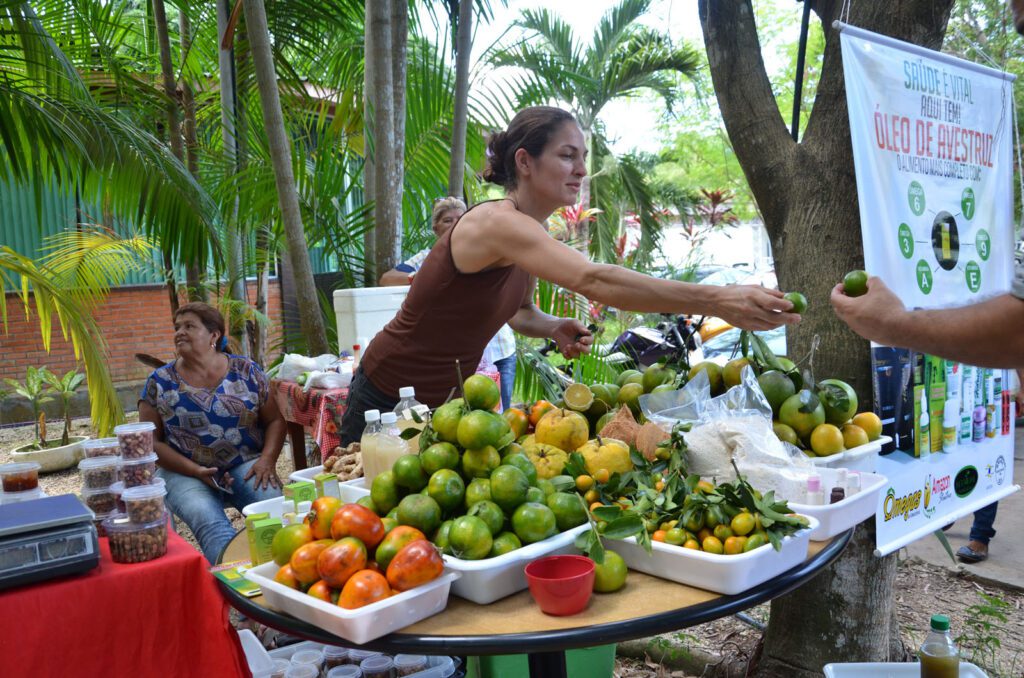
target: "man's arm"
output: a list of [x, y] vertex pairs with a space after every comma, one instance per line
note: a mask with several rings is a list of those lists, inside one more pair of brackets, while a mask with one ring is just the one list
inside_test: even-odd
[[907, 311], [897, 296], [876, 276], [868, 281], [868, 293], [855, 298], [844, 295], [841, 283], [832, 291], [831, 300], [837, 314], [856, 334], [880, 344], [906, 348], [977, 366], [997, 368], [1024, 368], [1024, 300], [1007, 294], [980, 303], [952, 309]]

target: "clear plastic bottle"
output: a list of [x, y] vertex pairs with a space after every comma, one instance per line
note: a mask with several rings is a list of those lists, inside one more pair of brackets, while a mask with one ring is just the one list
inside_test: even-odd
[[[371, 409], [364, 412], [365, 427], [360, 440], [360, 452], [364, 462], [364, 470], [366, 466], [366, 459], [373, 458], [376, 454], [377, 443], [382, 427], [380, 422], [381, 414], [379, 410], [375, 409]], [[368, 477], [366, 483], [372, 482], [372, 479]]]
[[931, 620], [931, 630], [920, 649], [920, 678], [957, 678], [959, 674], [959, 652], [949, 632], [949, 618], [945, 615], [932, 615]]
[[396, 414], [392, 412], [386, 412], [380, 415], [382, 430], [376, 436], [375, 444], [370, 454], [362, 450], [365, 481], [368, 487], [377, 475], [391, 469], [395, 461], [401, 456], [409, 453], [409, 447], [406, 441], [401, 438], [401, 431], [398, 427]]
[[[415, 399], [415, 389], [411, 385], [399, 389], [400, 399], [394, 410], [400, 430], [404, 431], [410, 428], [414, 428], [421, 431], [429, 419], [429, 408]], [[419, 436], [408, 440], [410, 450], [414, 453], [418, 453], [419, 447]], [[420, 422], [413, 416], [414, 411]]]

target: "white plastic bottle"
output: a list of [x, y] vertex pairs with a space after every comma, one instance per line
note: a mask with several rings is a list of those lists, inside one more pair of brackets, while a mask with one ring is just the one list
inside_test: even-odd
[[806, 504], [811, 505], [825, 505], [824, 493], [821, 484], [821, 477], [818, 475], [810, 475], [807, 479], [807, 489]]
[[931, 452], [930, 429], [930, 417], [928, 411], [928, 405], [926, 395], [922, 390], [921, 403], [921, 414], [919, 420], [919, 435], [920, 439], [918, 445], [919, 457], [924, 457], [929, 456]]
[[[403, 432], [411, 427], [421, 431], [429, 419], [429, 408], [415, 399], [415, 389], [411, 385], [399, 389], [400, 400], [394, 409], [399, 429]], [[418, 453], [419, 447], [419, 435], [408, 441], [408, 447], [413, 454]], [[412, 416], [415, 411], [416, 417]], [[415, 420], [417, 416], [420, 421]]]
[[[365, 476], [366, 459], [374, 457], [376, 453], [377, 444], [382, 427], [380, 422], [381, 414], [379, 410], [375, 409], [371, 409], [364, 412], [365, 427], [360, 440], [360, 449], [361, 455], [364, 461], [364, 474]], [[372, 481], [368, 478], [367, 483]]]
[[376, 444], [371, 454], [367, 455], [364, 450], [363, 455], [363, 461], [365, 481], [368, 487], [378, 475], [391, 469], [395, 461], [400, 457], [409, 453], [409, 447], [406, 441], [401, 438], [401, 431], [398, 427], [396, 414], [392, 412], [386, 412], [380, 415], [382, 430], [376, 435]]

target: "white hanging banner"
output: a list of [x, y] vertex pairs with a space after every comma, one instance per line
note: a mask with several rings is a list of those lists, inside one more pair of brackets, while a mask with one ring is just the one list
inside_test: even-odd
[[[1013, 126], [1012, 75], [839, 23], [866, 270], [882, 279], [909, 308], [942, 308], [974, 303], [1009, 290], [1013, 274]], [[890, 478], [890, 487], [882, 491], [876, 517], [878, 555], [886, 554], [1017, 489], [1013, 485], [1013, 412], [1008, 399], [1009, 379], [1003, 370], [983, 370], [897, 349], [872, 344], [876, 411], [894, 442], [878, 460], [878, 471]]]

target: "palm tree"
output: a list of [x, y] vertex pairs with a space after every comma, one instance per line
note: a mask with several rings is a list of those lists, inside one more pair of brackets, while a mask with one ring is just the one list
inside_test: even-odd
[[309, 349], [318, 355], [330, 352], [323, 320], [321, 316], [295, 185], [292, 167], [291, 148], [282, 113], [266, 15], [263, 0], [243, 0], [266, 131], [270, 148], [282, 216], [288, 244], [288, 252], [294, 275], [302, 329]]
[[[107, 230], [67, 231], [50, 239], [49, 253], [38, 263], [4, 246], [0, 246], [0, 288], [16, 289], [27, 316], [34, 310], [38, 320], [44, 349], [49, 352], [55, 318], [65, 340], [70, 340], [76, 358], [84, 361], [90, 398], [92, 423], [102, 435], [108, 435], [115, 425], [123, 421], [123, 411], [106, 364], [106, 343], [94, 317], [94, 311], [106, 296], [111, 286], [121, 284], [129, 272], [137, 270], [151, 254], [152, 244], [143, 237], [120, 238]], [[7, 297], [0, 293], [0, 327], [7, 332]]]
[[[670, 108], [676, 99], [677, 75], [693, 79], [701, 62], [700, 53], [688, 45], [673, 46], [668, 37], [635, 23], [649, 8], [651, 0], [623, 0], [603, 16], [589, 44], [584, 44], [566, 22], [546, 9], [524, 11], [517, 24], [528, 32], [528, 36], [517, 44], [496, 54], [491, 61], [498, 66], [514, 66], [526, 69], [527, 73], [513, 79], [519, 105], [542, 104], [554, 98], [568, 105], [580, 123], [590, 152], [588, 174], [581, 188], [580, 202], [585, 209], [591, 201], [591, 181], [601, 176], [598, 170], [605, 156], [601, 151], [604, 144], [595, 144], [595, 137], [602, 137], [599, 118], [602, 110], [612, 100], [648, 91], [656, 92]], [[589, 244], [589, 235], [585, 226], [580, 237], [584, 251]]]

